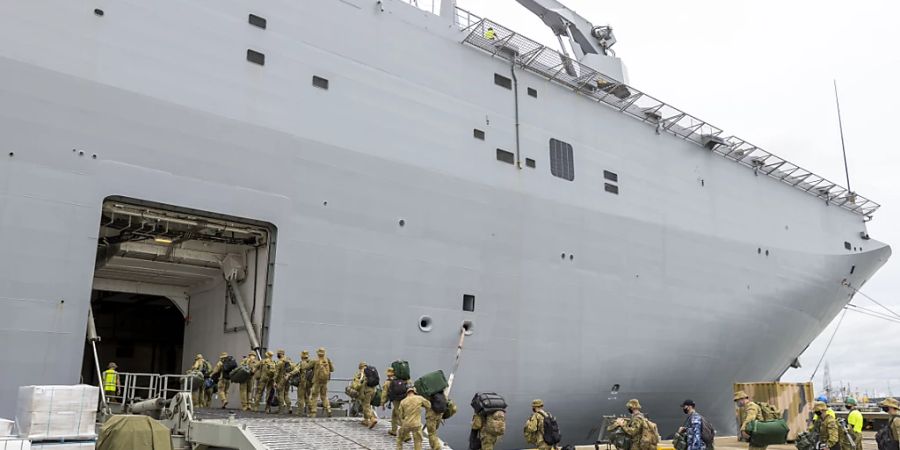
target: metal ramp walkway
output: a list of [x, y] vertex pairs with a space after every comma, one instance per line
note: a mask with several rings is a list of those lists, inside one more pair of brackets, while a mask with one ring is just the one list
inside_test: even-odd
[[[263, 450], [318, 450], [322, 449], [345, 450], [394, 450], [396, 446], [395, 437], [388, 435], [390, 424], [389, 420], [381, 420], [372, 430], [360, 425], [360, 418], [306, 418], [292, 416], [242, 412], [203, 410], [191, 425], [191, 441], [196, 444], [202, 444], [215, 446], [224, 444], [226, 439], [232, 448]], [[412, 441], [403, 446], [412, 449]], [[444, 444], [445, 449], [452, 450], [448, 445]], [[230, 412], [235, 414], [233, 418], [229, 418]], [[242, 439], [246, 442], [235, 442]]]

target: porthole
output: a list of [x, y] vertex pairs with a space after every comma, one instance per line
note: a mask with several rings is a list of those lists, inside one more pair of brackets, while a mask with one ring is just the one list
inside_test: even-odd
[[433, 325], [433, 321], [431, 317], [426, 315], [424, 315], [419, 318], [419, 329], [424, 332], [431, 332]]
[[474, 323], [468, 320], [463, 322], [462, 327], [464, 331], [464, 334], [468, 336], [473, 334], [474, 330]]
[[611, 387], [610, 392], [610, 394], [614, 395], [618, 394], [618, 393], [620, 389], [620, 385], [619, 384], [615, 384]]

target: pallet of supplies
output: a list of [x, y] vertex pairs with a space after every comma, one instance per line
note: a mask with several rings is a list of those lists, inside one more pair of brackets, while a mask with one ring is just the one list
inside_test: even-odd
[[33, 443], [30, 450], [91, 450], [95, 449], [96, 442], [92, 441], [85, 441], [83, 442], [61, 442], [53, 443], [49, 442], [37, 443]]
[[14, 436], [13, 431], [13, 427], [14, 421], [0, 418], [0, 439]]
[[96, 386], [80, 385], [72, 386], [20, 386], [16, 410], [16, 422], [20, 437], [27, 438], [33, 441], [56, 440], [87, 440], [96, 438], [96, 412], [100, 390]]
[[31, 442], [26, 439], [7, 439], [0, 437], [0, 450], [32, 450]]

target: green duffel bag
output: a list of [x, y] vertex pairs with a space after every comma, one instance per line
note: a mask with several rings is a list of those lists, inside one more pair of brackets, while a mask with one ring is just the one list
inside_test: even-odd
[[424, 375], [415, 381], [414, 385], [416, 389], [417, 394], [422, 396], [429, 397], [439, 392], [441, 392], [449, 386], [446, 378], [441, 370], [438, 370]]
[[748, 434], [750, 434], [750, 445], [754, 447], [763, 447], [771, 445], [780, 445], [786, 443], [789, 429], [784, 418], [770, 421], [753, 421], [748, 426]]
[[202, 372], [193, 370], [187, 372], [188, 377], [184, 381], [185, 386], [182, 388], [187, 388], [186, 384], [191, 380], [192, 380], [190, 387], [193, 392], [199, 391], [203, 386], [205, 381]]
[[815, 450], [818, 441], [818, 437], [816, 433], [803, 431], [799, 434], [795, 442], [796, 448], [799, 450]]
[[383, 390], [380, 384], [375, 389], [375, 394], [372, 399], [370, 403], [372, 407], [378, 407], [382, 405], [382, 398]]
[[391, 365], [395, 373], [395, 378], [402, 380], [408, 380], [411, 378], [409, 364], [407, 361], [401, 361], [397, 360], [399, 361], [394, 361]]
[[251, 379], [252, 373], [250, 367], [247, 365], [239, 365], [229, 373], [229, 378], [231, 382], [241, 384], [245, 383]]
[[676, 433], [673, 438], [672, 443], [673, 441], [673, 447], [677, 450], [687, 450], [688, 444], [686, 436], [681, 433]]

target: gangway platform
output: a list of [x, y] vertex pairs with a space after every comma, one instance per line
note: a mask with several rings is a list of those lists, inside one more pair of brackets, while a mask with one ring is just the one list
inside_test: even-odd
[[[396, 437], [388, 435], [390, 420], [382, 420], [372, 429], [362, 426], [358, 417], [315, 418], [224, 410], [198, 410], [188, 427], [188, 440], [193, 443], [214, 447], [236, 448], [242, 450], [318, 450], [323, 449], [346, 450], [394, 450], [396, 446]], [[444, 444], [443, 449], [452, 450], [448, 445]], [[408, 442], [405, 446], [412, 448], [412, 443]]]

